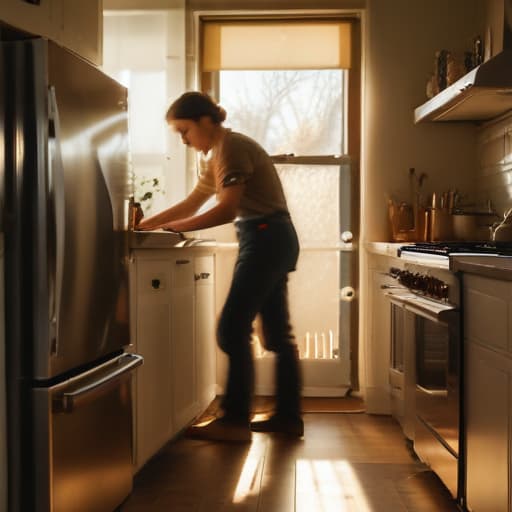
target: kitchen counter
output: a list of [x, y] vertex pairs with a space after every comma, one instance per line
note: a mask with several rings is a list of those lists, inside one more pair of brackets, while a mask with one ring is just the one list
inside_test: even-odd
[[401, 247], [408, 244], [405, 242], [369, 242], [365, 243], [366, 250], [370, 253], [375, 254], [394, 257], [398, 257], [397, 251]]
[[130, 233], [130, 249], [170, 249], [179, 248], [202, 247], [217, 247], [216, 240], [197, 239], [192, 237], [187, 237], [179, 233], [161, 230], [155, 231], [134, 231]]
[[450, 269], [454, 271], [460, 271], [496, 279], [512, 281], [512, 257], [506, 256], [476, 255], [465, 255], [463, 256], [454, 256], [450, 258]]
[[[201, 248], [213, 248], [217, 251], [222, 250], [238, 250], [238, 242], [218, 242], [213, 239], [205, 239], [195, 238], [191, 236], [163, 230], [158, 230], [154, 231], [134, 231], [130, 233], [130, 249], [175, 249], [196, 247]], [[351, 252], [355, 249], [352, 243], [340, 243], [329, 245], [324, 244], [314, 245], [305, 245], [301, 246], [301, 251], [317, 251], [334, 250], [342, 252]], [[396, 256], [396, 249], [404, 244], [386, 244], [396, 246], [394, 252], [390, 249], [390, 255]]]

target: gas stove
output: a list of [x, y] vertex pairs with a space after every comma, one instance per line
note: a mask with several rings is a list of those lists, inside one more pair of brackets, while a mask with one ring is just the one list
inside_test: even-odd
[[449, 259], [451, 256], [474, 255], [507, 256], [512, 256], [512, 242], [490, 241], [451, 241], [449, 242], [419, 242], [403, 246], [398, 249], [398, 255], [401, 259], [422, 264], [430, 264], [443, 268], [449, 268]]

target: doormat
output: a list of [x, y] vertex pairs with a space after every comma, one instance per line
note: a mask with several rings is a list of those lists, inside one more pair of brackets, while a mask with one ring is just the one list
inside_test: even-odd
[[[361, 398], [348, 396], [346, 397], [302, 397], [302, 411], [304, 414], [311, 413], [365, 413], [364, 401]], [[275, 399], [269, 396], [256, 396], [253, 400], [252, 412], [256, 415], [267, 415], [272, 413], [274, 409]], [[221, 414], [220, 407], [221, 397], [216, 397], [204, 413], [200, 417], [200, 422], [205, 422], [210, 420]]]
[[[349, 397], [302, 397], [301, 401], [303, 413], [360, 413], [365, 412], [365, 407], [362, 399], [348, 396]], [[264, 413], [272, 413], [275, 401], [273, 397], [261, 396], [256, 396], [253, 402], [253, 412], [257, 414]]]

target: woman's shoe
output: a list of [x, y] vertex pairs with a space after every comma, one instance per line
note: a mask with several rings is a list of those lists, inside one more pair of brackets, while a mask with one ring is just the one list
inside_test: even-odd
[[248, 424], [228, 421], [223, 418], [218, 418], [203, 426], [199, 425], [190, 426], [186, 431], [185, 435], [190, 438], [207, 440], [231, 442], [250, 442], [252, 437], [251, 429]]
[[253, 432], [259, 432], [278, 433], [293, 437], [303, 437], [304, 433], [304, 424], [302, 418], [290, 418], [276, 414], [265, 420], [251, 422], [250, 427]]

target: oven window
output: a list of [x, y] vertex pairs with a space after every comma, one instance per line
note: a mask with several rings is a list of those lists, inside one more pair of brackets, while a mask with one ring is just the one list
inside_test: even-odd
[[450, 330], [447, 325], [430, 321], [421, 317], [416, 317], [417, 383], [422, 387], [429, 390], [447, 390], [447, 373], [449, 361], [449, 350]]

